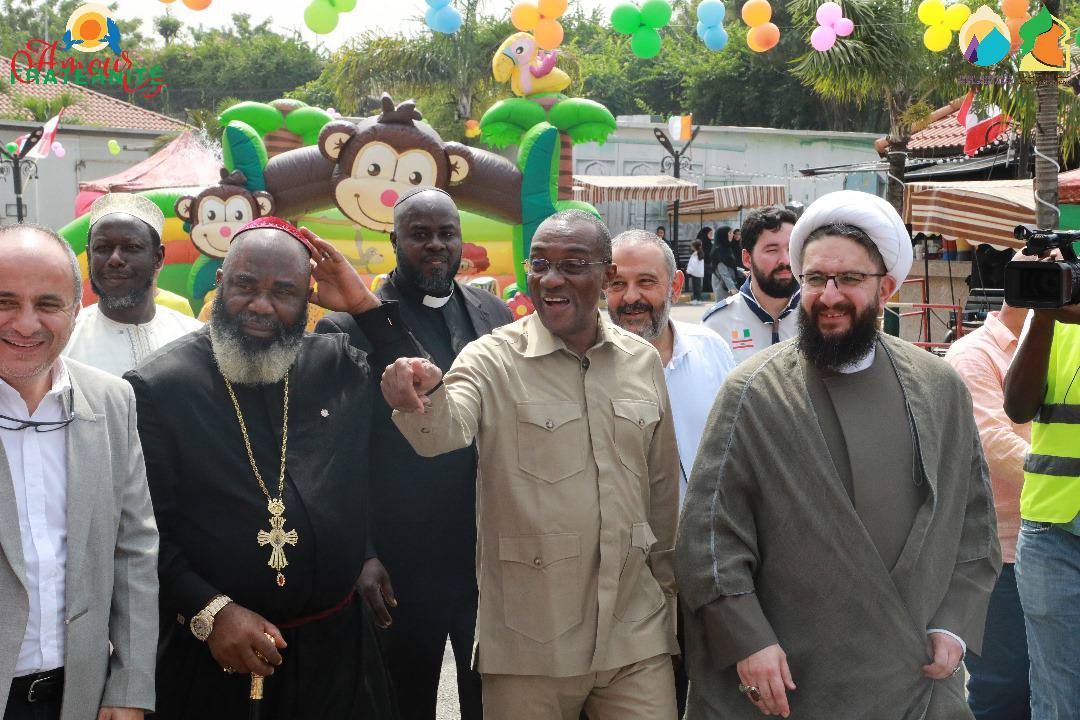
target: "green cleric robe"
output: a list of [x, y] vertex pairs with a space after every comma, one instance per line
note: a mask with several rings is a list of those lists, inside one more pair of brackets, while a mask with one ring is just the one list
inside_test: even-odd
[[739, 365], [726, 380], [707, 423], [686, 497], [676, 551], [676, 571], [685, 621], [687, 665], [691, 680], [686, 720], [730, 720], [760, 718], [760, 713], [738, 690], [736, 662], [775, 642], [785, 651], [797, 690], [788, 693], [793, 718], [829, 720], [844, 718], [931, 720], [971, 718], [960, 675], [936, 682], [924, 677], [921, 667], [930, 661], [927, 629], [945, 629], [965, 639], [970, 653], [980, 649], [988, 600], [1001, 563], [990, 484], [967, 390], [950, 366], [920, 348], [882, 334], [876, 352], [885, 353], [900, 384], [909, 418], [896, 431], [915, 434], [916, 467], [927, 487], [895, 563], [888, 569], [856, 510], [834, 463], [807, 386], [805, 362], [793, 341], [784, 342]]

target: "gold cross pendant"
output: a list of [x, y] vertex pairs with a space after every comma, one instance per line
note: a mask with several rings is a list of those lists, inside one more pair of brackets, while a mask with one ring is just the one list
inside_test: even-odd
[[268, 510], [271, 514], [270, 521], [271, 531], [260, 530], [257, 535], [257, 539], [260, 546], [271, 545], [272, 551], [267, 565], [277, 571], [276, 582], [279, 587], [283, 587], [286, 579], [281, 571], [288, 565], [284, 550], [286, 543], [295, 546], [299, 538], [296, 530], [284, 531], [285, 519], [282, 515], [285, 508], [284, 503], [279, 499], [271, 499], [268, 504]]

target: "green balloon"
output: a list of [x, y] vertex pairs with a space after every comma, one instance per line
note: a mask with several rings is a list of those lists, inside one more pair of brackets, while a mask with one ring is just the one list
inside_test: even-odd
[[618, 5], [612, 10], [611, 17], [611, 26], [618, 32], [624, 34], [633, 34], [641, 25], [641, 19], [642, 13], [634, 4], [627, 2], [623, 2]]
[[631, 50], [635, 56], [644, 59], [649, 59], [654, 57], [660, 52], [661, 46], [661, 38], [657, 30], [651, 27], [643, 26], [633, 33], [630, 44]]
[[645, 0], [640, 9], [641, 24], [650, 28], [657, 29], [667, 26], [670, 21], [672, 14], [672, 6], [665, 0]]
[[330, 0], [331, 3], [338, 12], [349, 12], [356, 8], [357, 0]]
[[8, 142], [5, 147], [7, 151], [11, 154], [15, 154], [19, 148], [15, 142]]
[[329, 34], [336, 28], [338, 21], [338, 10], [326, 0], [313, 0], [304, 11], [305, 24], [316, 34]]

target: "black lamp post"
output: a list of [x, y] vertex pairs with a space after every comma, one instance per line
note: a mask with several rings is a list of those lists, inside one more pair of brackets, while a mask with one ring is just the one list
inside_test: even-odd
[[[659, 143], [668, 153], [661, 161], [661, 172], [667, 173], [670, 169], [674, 178], [679, 179], [681, 170], [689, 170], [691, 166], [690, 158], [687, 154], [690, 146], [700, 130], [700, 126], [694, 128], [690, 138], [680, 150], [675, 150], [668, 136], [662, 129], [654, 128], [654, 135]], [[676, 198], [673, 203], [672, 240], [671, 242], [674, 254], [678, 255], [679, 229], [679, 209], [680, 201]]]
[[24, 219], [22, 200], [23, 188], [23, 172], [26, 171], [30, 179], [36, 177], [37, 168], [36, 162], [24, 158], [31, 151], [41, 138], [45, 129], [41, 127], [34, 130], [22, 144], [21, 148], [15, 153], [10, 152], [6, 147], [0, 147], [0, 176], [5, 176], [9, 171], [12, 175], [16, 205], [16, 214], [18, 223], [22, 223]]

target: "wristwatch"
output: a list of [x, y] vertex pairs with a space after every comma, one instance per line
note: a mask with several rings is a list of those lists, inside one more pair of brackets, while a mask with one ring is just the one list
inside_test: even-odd
[[213, 630], [213, 626], [215, 617], [226, 605], [232, 602], [232, 599], [225, 595], [217, 595], [200, 611], [191, 618], [190, 625], [191, 632], [199, 640], [205, 642]]

